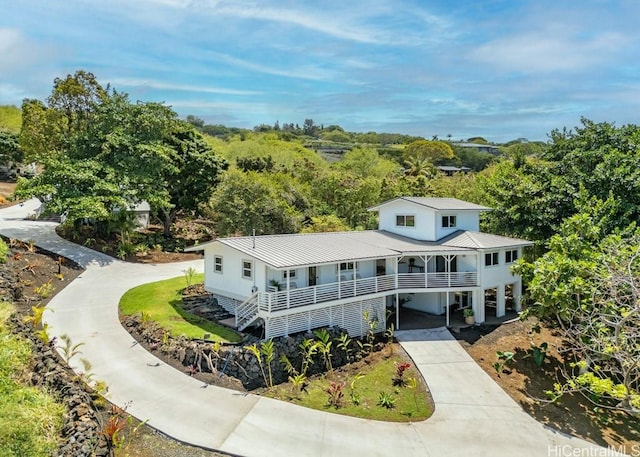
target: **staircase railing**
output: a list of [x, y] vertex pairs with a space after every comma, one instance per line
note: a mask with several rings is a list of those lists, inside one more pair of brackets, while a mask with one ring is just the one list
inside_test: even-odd
[[235, 313], [236, 323], [236, 328], [239, 330], [243, 330], [253, 322], [257, 317], [259, 313], [258, 298], [260, 292], [256, 292], [242, 303], [236, 307]]

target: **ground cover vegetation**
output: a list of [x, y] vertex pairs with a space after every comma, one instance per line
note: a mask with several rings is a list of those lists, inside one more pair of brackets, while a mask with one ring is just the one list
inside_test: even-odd
[[31, 346], [28, 342], [13, 334], [7, 326], [7, 320], [14, 311], [13, 306], [7, 302], [0, 302], [0, 454], [4, 456], [52, 456], [59, 444], [65, 408], [54, 396], [42, 390], [30, 385], [28, 368], [31, 364]]

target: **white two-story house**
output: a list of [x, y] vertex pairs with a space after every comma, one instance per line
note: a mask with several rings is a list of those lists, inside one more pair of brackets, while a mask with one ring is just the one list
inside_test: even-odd
[[364, 316], [377, 321], [381, 330], [385, 327], [387, 307], [395, 311], [396, 328], [400, 327], [400, 314], [406, 308], [442, 316], [448, 327], [452, 311], [472, 307], [477, 322], [483, 322], [487, 313], [499, 317], [505, 314], [507, 306], [520, 310], [521, 279], [510, 272], [510, 265], [521, 256], [523, 248], [532, 242], [479, 232], [479, 215], [489, 208], [451, 198], [400, 197], [369, 209], [379, 213], [379, 230], [301, 234], [250, 236], [222, 238], [188, 249], [205, 251], [205, 287], [223, 307], [236, 316], [236, 326], [241, 330], [253, 324], [263, 324], [265, 338], [281, 336], [325, 326], [338, 326], [347, 330], [352, 336], [361, 336], [370, 329]]

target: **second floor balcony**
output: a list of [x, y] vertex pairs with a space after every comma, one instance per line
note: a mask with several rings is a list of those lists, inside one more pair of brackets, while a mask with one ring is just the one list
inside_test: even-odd
[[268, 292], [258, 292], [258, 303], [260, 311], [272, 312], [316, 304], [394, 291], [400, 292], [435, 289], [453, 289], [477, 287], [477, 272], [432, 272], [426, 273], [420, 272], [418, 273], [402, 273], [360, 278], [301, 288], [295, 287], [295, 282], [289, 284], [292, 288]]

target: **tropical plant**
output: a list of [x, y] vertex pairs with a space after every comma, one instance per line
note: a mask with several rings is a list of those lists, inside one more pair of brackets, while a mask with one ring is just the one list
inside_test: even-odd
[[406, 386], [406, 380], [404, 379], [404, 375], [405, 371], [411, 367], [411, 364], [407, 362], [400, 363], [394, 362], [396, 369], [395, 377], [392, 380], [393, 385], [402, 387]]
[[331, 381], [325, 391], [328, 395], [327, 405], [336, 409], [341, 408], [344, 396], [343, 387], [344, 389], [345, 383], [343, 382], [335, 382]]
[[503, 371], [505, 365], [515, 360], [514, 359], [515, 353], [510, 351], [497, 351], [496, 356], [498, 360], [492, 365], [498, 375]]
[[390, 409], [394, 408], [395, 404], [395, 398], [391, 393], [387, 392], [380, 392], [378, 398], [378, 405], [388, 409]]
[[192, 267], [190, 267], [185, 270], [184, 269], [185, 280], [188, 288], [189, 287], [193, 284], [193, 279], [196, 274], [197, 274], [197, 270]]
[[350, 347], [352, 342], [352, 340], [347, 333], [343, 333], [334, 340], [337, 342], [337, 347], [343, 351], [345, 355], [345, 360], [347, 364], [351, 361], [351, 357], [352, 351]]
[[317, 346], [319, 351], [323, 357], [326, 369], [330, 372], [332, 372], [333, 368], [331, 360], [332, 356], [331, 351], [332, 343], [330, 334], [326, 328], [315, 330], [313, 332], [317, 339]]
[[68, 366], [72, 358], [81, 353], [82, 352], [78, 349], [85, 344], [83, 343], [78, 343], [74, 345], [71, 339], [68, 334], [64, 334], [59, 337], [63, 344], [56, 346], [61, 350], [63, 359]]

